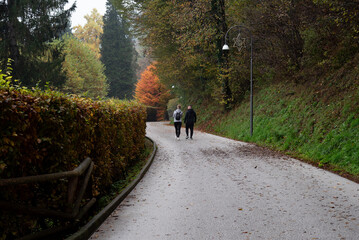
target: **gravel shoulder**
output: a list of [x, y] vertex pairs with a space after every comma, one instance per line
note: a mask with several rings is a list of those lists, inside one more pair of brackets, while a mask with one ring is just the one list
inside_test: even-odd
[[288, 157], [256, 146], [201, 132], [195, 131], [194, 140], [186, 140], [183, 128], [180, 142], [175, 139], [174, 127], [161, 122], [147, 124], [147, 135], [155, 141], [158, 146], [157, 154], [151, 167], [144, 178], [95, 233], [90, 239], [292, 239], [359, 239], [359, 185], [339, 176]]

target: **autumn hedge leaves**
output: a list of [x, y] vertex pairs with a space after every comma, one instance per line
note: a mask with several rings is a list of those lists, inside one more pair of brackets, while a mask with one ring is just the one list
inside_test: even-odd
[[[92, 188], [89, 195], [98, 196], [104, 194], [114, 182], [124, 178], [127, 170], [143, 153], [146, 130], [146, 108], [134, 101], [121, 101], [113, 99], [105, 101], [96, 101], [62, 93], [50, 90], [42, 91], [38, 89], [30, 90], [11, 86], [9, 75], [0, 73], [0, 179], [29, 176], [72, 170], [78, 166], [86, 157], [90, 157], [95, 164], [91, 178]], [[67, 184], [62, 181], [39, 185], [21, 185], [9, 188], [2, 187], [0, 193], [0, 200], [14, 201], [20, 204], [35, 205], [39, 207], [60, 210], [64, 207], [67, 200]], [[41, 227], [41, 221], [36, 218], [27, 216], [20, 218], [11, 214], [0, 214], [0, 232], [11, 238], [17, 238], [32, 232]]]
[[[39, 88], [28, 89], [11, 85], [11, 76], [7, 73], [0, 73], [0, 179], [30, 176], [73, 170], [87, 157], [91, 158], [95, 164], [91, 180], [91, 188], [87, 196], [95, 196], [99, 197], [106, 193], [114, 182], [125, 178], [127, 169], [137, 161], [143, 152], [146, 130], [146, 106], [151, 106], [158, 109], [158, 119], [163, 118], [170, 92], [160, 83], [158, 77], [154, 74], [155, 68], [152, 64], [143, 72], [139, 81], [136, 86], [136, 101], [122, 101], [114, 99], [109, 99], [105, 101], [97, 101], [75, 95], [70, 95], [48, 89], [44, 91]], [[0, 200], [15, 201], [20, 204], [60, 210], [66, 206], [67, 196], [67, 182], [61, 181], [38, 185], [21, 185], [9, 188], [2, 187], [0, 193]], [[20, 218], [11, 214], [1, 214], [0, 219], [0, 232], [8, 236], [17, 238], [35, 231], [42, 226], [41, 220], [35, 217], [27, 216]]]

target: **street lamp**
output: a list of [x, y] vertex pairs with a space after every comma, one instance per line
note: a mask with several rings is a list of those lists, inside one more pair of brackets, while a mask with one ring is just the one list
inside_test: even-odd
[[222, 50], [229, 50], [229, 46], [226, 44], [224, 44]]
[[228, 29], [228, 30], [225, 35], [225, 43], [223, 46], [222, 50], [227, 51], [229, 50], [229, 46], [227, 44], [227, 36], [230, 31], [235, 28], [237, 29], [239, 33], [237, 37], [237, 41], [239, 39], [241, 31], [244, 30], [248, 32], [250, 36], [250, 134], [252, 137], [253, 133], [253, 58], [252, 35], [249, 29], [241, 25], [235, 25]]

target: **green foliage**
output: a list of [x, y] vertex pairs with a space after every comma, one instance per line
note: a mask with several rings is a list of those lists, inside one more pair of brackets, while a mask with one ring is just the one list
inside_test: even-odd
[[[198, 110], [200, 124], [206, 129], [231, 138], [255, 143], [282, 151], [314, 162], [321, 166], [326, 164], [359, 176], [359, 164], [357, 160], [359, 155], [359, 144], [357, 140], [359, 135], [358, 121], [359, 107], [359, 93], [357, 88], [345, 91], [345, 95], [335, 95], [329, 100], [318, 96], [318, 89], [309, 88], [286, 83], [284, 84], [268, 85], [256, 92], [254, 106], [254, 130], [253, 137], [250, 136], [250, 119], [249, 96], [244, 97], [249, 100], [244, 102], [235, 110], [218, 119], [218, 114], [212, 116], [208, 114], [217, 111], [218, 107], [212, 105], [212, 109]], [[323, 89], [327, 90], [332, 87], [327, 86]]]
[[[90, 157], [95, 163], [92, 179], [92, 194], [96, 197], [105, 193], [114, 181], [124, 178], [127, 170], [142, 153], [144, 146], [146, 109], [135, 102], [121, 101], [113, 99], [106, 101], [95, 101], [78, 97], [74, 95], [69, 96], [49, 89], [44, 92], [37, 89], [30, 91], [23, 88], [14, 87], [8, 84], [9, 76], [1, 73], [0, 100], [0, 137], [0, 178], [8, 178], [28, 176], [72, 170], [80, 164], [86, 157]], [[64, 181], [33, 185], [24, 185], [3, 189], [0, 193], [0, 199], [14, 201], [21, 203], [62, 210], [66, 205], [67, 185]], [[1, 218], [0, 231], [10, 238], [17, 237], [38, 229], [42, 220], [25, 217], [20, 219], [4, 214]]]
[[87, 22], [84, 26], [78, 25], [73, 28], [74, 30], [74, 34], [77, 38], [83, 42], [85, 42], [91, 49], [91, 50], [95, 52], [97, 58], [100, 58], [100, 36], [102, 35], [103, 31], [103, 16], [99, 14], [99, 13], [95, 7], [91, 12], [91, 15], [87, 14], [84, 18], [85, 18]]
[[8, 59], [6, 69], [4, 71], [0, 69], [0, 87], [5, 89], [9, 89], [12, 88], [12, 78], [13, 80], [12, 71], [11, 64], [12, 60], [10, 59]]
[[[147, 47], [148, 53], [157, 60], [157, 74], [162, 82], [169, 87], [177, 85], [176, 93], [178, 97], [193, 96], [208, 98], [212, 98], [213, 102], [222, 103], [229, 107], [234, 106], [242, 101], [249, 88], [250, 56], [250, 32], [253, 37], [253, 50], [254, 78], [257, 84], [276, 81], [284, 81], [291, 78], [296, 82], [318, 82], [317, 76], [323, 74], [329, 74], [352, 60], [359, 48], [358, 39], [359, 13], [358, 4], [349, 1], [305, 0], [301, 1], [287, 0], [271, 0], [265, 1], [235, 0], [225, 1], [217, 0], [181, 1], [143, 0], [139, 1], [113, 0], [114, 4], [124, 11], [127, 17], [135, 20], [134, 27], [143, 45]], [[229, 31], [227, 38], [230, 49], [227, 56], [223, 56], [221, 49], [223, 45], [224, 36], [228, 28], [237, 25], [246, 27]], [[239, 42], [234, 43], [235, 38], [242, 41], [241, 48]]]
[[225, 25], [224, 16], [223, 1], [183, 1], [179, 2], [173, 1], [164, 1], [156, 0], [154, 1], [142, 1], [136, 6], [141, 8], [141, 15], [136, 17], [136, 29], [143, 45], [147, 47], [151, 56], [155, 57], [157, 69], [156, 73], [162, 82], [169, 87], [176, 84], [176, 93], [182, 95], [199, 95], [207, 97], [211, 97], [215, 86], [211, 82], [217, 81], [218, 70], [218, 66], [222, 61], [221, 51]]
[[62, 64], [62, 70], [66, 75], [66, 81], [62, 88], [66, 93], [80, 94], [94, 99], [97, 98], [102, 98], [106, 96], [108, 92], [108, 86], [106, 78], [104, 74], [104, 66], [97, 57], [95, 52], [85, 43], [70, 35], [65, 35], [61, 43], [54, 43], [57, 44], [64, 44], [63, 54], [66, 58]]
[[9, 0], [7, 1], [2, 1], [0, 5], [1, 10], [0, 13], [0, 36], [0, 60], [3, 64], [0, 68], [5, 68], [6, 61], [9, 57], [14, 60], [12, 66], [14, 70], [13, 74], [15, 78], [20, 80], [26, 87], [34, 86], [41, 80], [51, 81], [52, 85], [59, 86], [64, 83], [64, 77], [61, 73], [61, 63], [63, 60], [60, 55], [61, 51], [58, 49], [54, 49], [48, 43], [54, 39], [59, 38], [68, 28], [70, 15], [75, 8], [75, 4], [69, 9], [65, 10], [64, 7], [68, 0], [57, 0], [21, 1]]
[[116, 97], [120, 99], [128, 99], [132, 98], [134, 92], [136, 77], [136, 53], [131, 35], [129, 31], [129, 26], [126, 20], [113, 6], [108, 0], [106, 4], [107, 9], [103, 19], [104, 26], [103, 27], [103, 33], [101, 36], [101, 60], [105, 67], [105, 74], [109, 83], [109, 90], [108, 97]]

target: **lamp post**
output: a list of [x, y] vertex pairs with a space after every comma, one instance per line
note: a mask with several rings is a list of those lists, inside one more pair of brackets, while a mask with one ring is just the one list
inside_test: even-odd
[[252, 137], [253, 133], [253, 50], [252, 43], [253, 43], [252, 39], [252, 35], [249, 29], [241, 25], [235, 25], [228, 29], [228, 30], [225, 35], [225, 43], [223, 46], [222, 50], [227, 51], [229, 50], [229, 46], [227, 44], [227, 36], [228, 34], [231, 30], [236, 28], [237, 29], [239, 33], [237, 37], [237, 39], [238, 39], [242, 30], [244, 30], [248, 32], [250, 36], [250, 134]]

